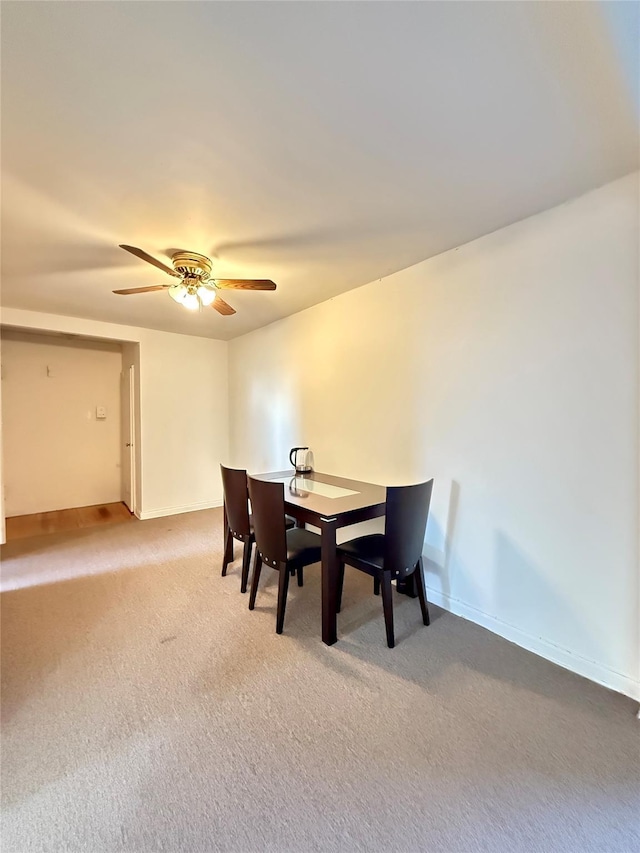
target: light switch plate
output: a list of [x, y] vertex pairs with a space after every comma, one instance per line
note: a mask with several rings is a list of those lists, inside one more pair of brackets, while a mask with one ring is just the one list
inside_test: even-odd
[[96, 419], [106, 419], [107, 415], [106, 407], [102, 406], [97, 406], [96, 409]]

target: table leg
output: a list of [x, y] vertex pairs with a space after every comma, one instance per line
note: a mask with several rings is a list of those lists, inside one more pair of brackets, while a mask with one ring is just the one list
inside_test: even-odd
[[336, 519], [321, 519], [321, 572], [322, 594], [322, 639], [325, 644], [331, 645], [337, 642], [337, 618], [336, 614], [337, 600], [338, 563], [336, 552]]

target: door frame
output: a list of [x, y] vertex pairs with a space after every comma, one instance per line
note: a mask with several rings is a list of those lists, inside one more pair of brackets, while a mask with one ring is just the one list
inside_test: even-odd
[[[129, 468], [128, 472], [129, 478], [129, 502], [123, 501], [132, 514], [136, 515], [137, 505], [136, 497], [137, 491], [136, 462], [136, 451], [137, 447], [136, 434], [137, 413], [136, 396], [136, 372], [134, 363], [130, 363], [122, 372], [124, 383], [122, 403], [128, 402], [128, 414], [127, 434], [121, 438], [126, 439], [125, 448], [128, 448]], [[124, 400], [124, 394], [128, 390], [128, 401]], [[123, 485], [125, 476], [123, 470]]]
[[[139, 518], [141, 509], [140, 476], [140, 464], [141, 454], [140, 441], [141, 437], [139, 380], [140, 372], [140, 347], [138, 343], [122, 342], [121, 399], [121, 498], [132, 514]], [[130, 493], [130, 502], [125, 501], [125, 479], [128, 475], [129, 481]], [[128, 410], [128, 422], [124, 420]], [[128, 457], [124, 456], [128, 451]]]

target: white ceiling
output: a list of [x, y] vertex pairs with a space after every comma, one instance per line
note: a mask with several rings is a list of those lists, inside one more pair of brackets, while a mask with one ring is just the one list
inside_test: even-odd
[[[637, 168], [638, 146], [634, 102], [601, 5], [592, 3], [290, 3], [129, 3], [2, 3], [3, 304], [217, 338], [231, 338], [573, 197]], [[165, 283], [163, 274], [117, 248], [122, 242], [139, 246], [163, 259], [170, 248], [186, 248], [213, 255], [219, 277], [268, 277], [279, 283], [277, 293], [228, 293], [238, 314], [227, 319], [210, 309], [191, 315], [160, 292], [128, 297], [113, 296], [112, 289]], [[619, 33], [637, 25], [637, 4], [615, 4]]]

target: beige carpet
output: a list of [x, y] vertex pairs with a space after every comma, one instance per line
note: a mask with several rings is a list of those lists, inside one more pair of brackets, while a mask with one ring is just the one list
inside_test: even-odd
[[275, 634], [276, 575], [265, 571], [255, 613], [239, 590], [239, 559], [226, 578], [220, 578], [221, 510], [16, 541], [3, 549], [4, 581], [17, 589], [2, 594], [3, 853], [37, 851], [154, 851], [421, 851], [455, 853], [471, 851], [637, 851], [640, 847], [640, 724], [634, 719], [635, 703], [558, 668], [468, 622], [436, 610], [431, 627], [422, 628], [417, 601], [396, 598], [397, 648], [386, 649], [380, 601], [371, 594], [370, 581], [354, 571], [347, 574], [339, 644], [329, 649], [320, 642], [319, 567], [308, 568], [305, 588], [292, 587], [283, 637]]

